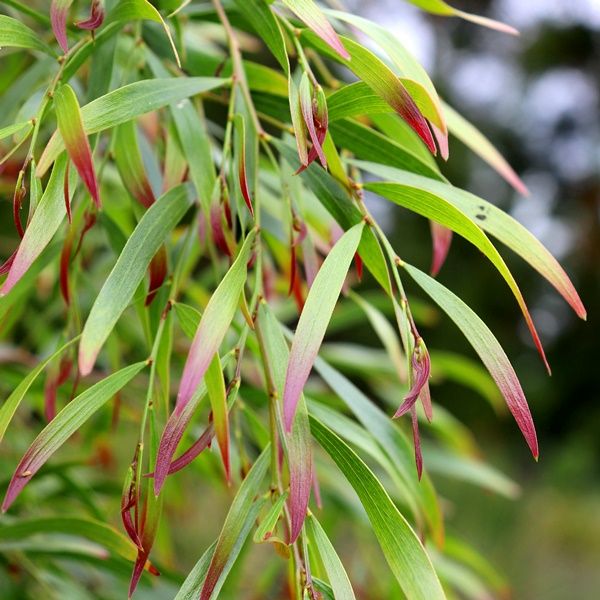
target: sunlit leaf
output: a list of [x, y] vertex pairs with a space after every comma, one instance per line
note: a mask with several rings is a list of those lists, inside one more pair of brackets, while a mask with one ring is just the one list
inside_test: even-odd
[[0, 48], [5, 47], [27, 48], [41, 51], [51, 55], [55, 54], [51, 48], [43, 42], [39, 35], [20, 21], [11, 17], [4, 15], [0, 15]]
[[284, 420], [287, 431], [291, 431], [298, 401], [311, 370], [348, 271], [350, 264], [357, 249], [363, 230], [364, 223], [360, 223], [349, 229], [335, 245], [325, 260], [311, 287], [296, 330], [290, 353], [283, 398]]

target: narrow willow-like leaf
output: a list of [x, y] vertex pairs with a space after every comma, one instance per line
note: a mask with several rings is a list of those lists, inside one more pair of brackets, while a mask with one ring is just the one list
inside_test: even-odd
[[68, 53], [68, 43], [66, 31], [66, 24], [70, 7], [72, 3], [72, 0], [52, 0], [50, 10], [51, 21], [52, 27], [55, 37], [64, 53]]
[[79, 350], [79, 368], [83, 376], [90, 373], [100, 350], [121, 315], [130, 302], [152, 259], [171, 231], [183, 216], [192, 203], [186, 186], [178, 186], [165, 194], [146, 211], [130, 237], [95, 301], [83, 329]]
[[[56, 162], [46, 188], [21, 241], [7, 277], [0, 290], [0, 296], [8, 294], [21, 279], [34, 262], [48, 245], [64, 219], [66, 214], [63, 184], [68, 157], [64, 153]], [[70, 191], [71, 197], [75, 186], [75, 172], [71, 172], [70, 177]]]
[[212, 411], [214, 427], [221, 454], [227, 480], [229, 481], [231, 474], [230, 470], [229, 447], [229, 426], [226, 390], [222, 367], [218, 353], [215, 354], [206, 371], [205, 378], [205, 382]]
[[207, 600], [217, 597], [220, 583], [222, 583], [221, 575], [226, 565], [239, 537], [248, 521], [253, 523], [256, 516], [251, 509], [252, 505], [256, 505], [254, 499], [257, 494], [268, 467], [270, 454], [270, 446], [267, 446], [255, 462], [242, 483], [232, 503], [219, 537], [200, 593], [200, 600]]
[[549, 373], [550, 369], [538, 334], [522, 294], [508, 267], [496, 249], [473, 219], [440, 196], [435, 195], [421, 189], [394, 183], [367, 183], [365, 188], [382, 196], [421, 215], [433, 220], [459, 234], [476, 246], [492, 263], [498, 270], [509, 286], [522, 312], [534, 342]]
[[569, 304], [580, 318], [586, 319], [587, 314], [578, 294], [568, 276], [557, 261], [536, 237], [511, 216], [492, 204], [475, 195], [454, 186], [426, 178], [413, 173], [368, 162], [356, 161], [357, 165], [366, 171], [402, 184], [422, 189], [443, 198], [471, 217], [484, 230], [499, 240], [520, 256], [550, 282]]
[[526, 440], [534, 457], [538, 458], [539, 452], [535, 428], [527, 402], [518, 378], [504, 351], [495, 337], [476, 313], [454, 294], [444, 286], [415, 267], [404, 262], [404, 267], [417, 284], [427, 293], [454, 322], [463, 333], [475, 350], [495, 381]]
[[513, 35], [518, 35], [518, 31], [514, 28], [501, 22], [495, 20], [459, 10], [449, 5], [443, 0], [405, 0], [415, 5], [430, 13], [442, 16], [456, 16], [475, 23], [479, 25]]
[[281, 494], [273, 504], [254, 533], [253, 540], [256, 543], [262, 543], [267, 542], [273, 539], [273, 532], [275, 529], [278, 521], [282, 514], [284, 505], [289, 493], [286, 492]]
[[235, 261], [213, 294], [202, 316], [186, 361], [178, 393], [176, 410], [182, 410], [189, 401], [203, 377], [214, 355], [217, 351], [233, 319], [247, 277], [247, 265], [256, 232], [253, 228], [248, 234]]
[[446, 116], [449, 130], [455, 136], [500, 174], [514, 189], [525, 196], [529, 195], [529, 191], [523, 182], [506, 160], [488, 139], [473, 125], [455, 110], [446, 103], [442, 103], [444, 112]]
[[25, 395], [40, 373], [78, 339], [78, 336], [64, 344], [50, 356], [44, 360], [39, 362], [39, 364], [29, 372], [0, 407], [0, 442], [1, 442], [8, 426]]
[[308, 166], [308, 161], [307, 138], [300, 100], [300, 96], [298, 88], [291, 73], [288, 82], [288, 89], [290, 112], [299, 158], [302, 166]]
[[289, 69], [289, 64], [285, 44], [280, 26], [271, 9], [268, 3], [263, 0], [235, 0], [235, 5], [269, 49], [275, 57], [286, 74]]
[[311, 416], [311, 427], [313, 435], [334, 461], [356, 492], [367, 514], [388, 563], [406, 596], [414, 600], [444, 600], [445, 596], [429, 557], [415, 533], [396, 507], [380, 482], [369, 468], [348, 445], [316, 419]]
[[20, 21], [11, 17], [4, 15], [0, 15], [0, 48], [6, 47], [23, 48], [38, 50], [51, 55], [55, 55], [54, 51], [40, 39], [39, 35]]
[[310, 43], [339, 61], [351, 70], [397, 112], [415, 131], [434, 155], [436, 151], [435, 143], [427, 122], [400, 79], [387, 65], [372, 52], [348, 38], [344, 37], [342, 39], [351, 56], [349, 60], [344, 60], [331, 51], [310, 32], [305, 32], [301, 35]]
[[342, 563], [335, 549], [321, 525], [313, 514], [307, 521], [307, 525], [309, 533], [315, 541], [316, 545], [316, 550], [319, 554], [323, 562], [332, 590], [335, 600], [352, 600], [356, 598], [350, 581]]
[[59, 130], [70, 158], [98, 208], [100, 207], [100, 201], [98, 187], [91, 150], [83, 125], [79, 104], [73, 89], [67, 83], [58, 88], [54, 95], [54, 103]]
[[156, 22], [162, 26], [169, 41], [178, 66], [181, 67], [180, 58], [169, 28], [159, 12], [148, 0], [121, 0], [108, 15], [105, 21], [107, 25], [117, 22], [128, 22], [138, 20], [148, 20]]
[[[212, 90], [226, 84], [229, 80], [211, 77], [197, 77], [189, 78], [182, 77], [169, 79], [149, 79], [128, 84], [94, 100], [81, 108], [81, 114], [85, 131], [88, 135], [110, 128], [188, 97]], [[36, 173], [38, 177], [42, 177], [64, 147], [64, 143], [58, 131], [54, 133], [38, 162]]]
[[298, 401], [311, 370], [348, 271], [362, 235], [364, 223], [359, 223], [348, 230], [335, 245], [323, 263], [311, 287], [296, 330], [290, 353], [283, 398], [284, 420], [287, 431], [291, 431]]
[[104, 5], [103, 7], [104, 0], [92, 0], [90, 10], [89, 17], [76, 23], [77, 27], [84, 30], [89, 30], [93, 31], [101, 26], [104, 20], [105, 16]]
[[441, 129], [442, 135], [447, 135], [447, 129], [440, 99], [431, 80], [422, 66], [401, 43], [398, 38], [385, 28], [365, 18], [342, 11], [327, 10], [326, 14], [352, 25], [370, 37], [385, 51], [399, 71], [403, 83], [425, 117]]
[[22, 519], [10, 522], [3, 522], [0, 528], [0, 541], [11, 540], [21, 540], [30, 536], [42, 534], [75, 535], [89, 540], [105, 548], [114, 554], [122, 557], [129, 561], [135, 560], [136, 554], [135, 545], [126, 537], [107, 524], [96, 520], [74, 516], [67, 517], [45, 517]]
[[[306, 515], [309, 502], [313, 477], [313, 464], [310, 428], [307, 409], [303, 396], [300, 395], [296, 415], [291, 432], [282, 436], [282, 442], [287, 455], [290, 477], [289, 513], [291, 523], [290, 544], [296, 540], [302, 529]], [[283, 397], [285, 385], [287, 367], [289, 363], [289, 350], [279, 323], [264, 301], [260, 304], [258, 316], [261, 333], [270, 364], [278, 398]]]
[[323, 13], [313, 0], [283, 0], [283, 3], [293, 12], [324, 42], [344, 60], [350, 60], [350, 55], [344, 45]]
[[115, 161], [123, 183], [130, 195], [147, 208], [153, 204], [155, 197], [146, 173], [137, 139], [136, 122], [132, 120], [115, 127], [113, 140]]
[[35, 439], [19, 463], [11, 480], [2, 505], [2, 511], [6, 511], [14, 501], [24, 487], [53, 454], [98, 410], [121, 389], [126, 385], [147, 365], [146, 360], [124, 368], [102, 380], [82, 393], [69, 403], [44, 429]]
[[4, 139], [13, 135], [21, 131], [26, 128], [30, 127], [31, 129], [32, 125], [31, 121], [23, 121], [25, 122], [16, 123], [12, 125], [7, 126], [0, 129], [0, 140]]

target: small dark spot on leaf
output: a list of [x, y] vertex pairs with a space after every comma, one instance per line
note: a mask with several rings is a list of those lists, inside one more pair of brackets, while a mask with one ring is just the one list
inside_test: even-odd
[[482, 221], [486, 220], [487, 216], [484, 214], [478, 214], [477, 213], [476, 218]]

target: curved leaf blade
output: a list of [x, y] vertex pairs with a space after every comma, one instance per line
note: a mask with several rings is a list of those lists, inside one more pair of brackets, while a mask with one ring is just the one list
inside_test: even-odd
[[298, 402], [313, 365], [344, 282], [349, 268], [361, 238], [364, 225], [362, 221], [348, 230], [335, 245], [323, 263], [309, 291], [296, 331], [292, 345], [286, 375], [283, 398], [284, 421], [287, 432], [291, 431]]
[[467, 338], [494, 379], [525, 438], [535, 459], [539, 457], [539, 450], [535, 428], [529, 408], [519, 380], [511, 364], [504, 351], [495, 337], [478, 315], [459, 298], [444, 286], [415, 267], [404, 262], [403, 267], [421, 288], [426, 292], [455, 323]]
[[22, 48], [38, 50], [54, 56], [55, 52], [41, 40], [39, 35], [20, 21], [11, 17], [4, 15], [0, 15], [0, 47], [5, 47]]
[[165, 194], [146, 211], [126, 244], [116, 263], [95, 300], [83, 329], [79, 350], [79, 369], [84, 376], [90, 373], [100, 350], [119, 318], [130, 302], [152, 259], [171, 231], [183, 216], [192, 203], [186, 186], [178, 186]]
[[19, 463], [11, 480], [2, 505], [3, 513], [7, 510], [25, 486], [37, 472], [47, 461], [69, 438], [80, 427], [112, 397], [128, 383], [147, 365], [147, 361], [143, 361], [124, 368], [109, 376], [83, 392], [67, 405], [42, 431], [36, 438], [24, 455]]
[[311, 429], [314, 437], [335, 462], [357, 494], [365, 510], [388, 563], [406, 596], [412, 600], [444, 600], [445, 595], [430, 559], [418, 538], [406, 520], [398, 510], [380, 482], [373, 473], [354, 451], [340, 438], [316, 419], [311, 417]]

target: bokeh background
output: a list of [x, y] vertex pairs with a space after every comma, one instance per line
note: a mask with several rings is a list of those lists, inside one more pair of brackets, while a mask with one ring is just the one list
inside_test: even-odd
[[[531, 197], [521, 197], [458, 141], [451, 141], [451, 157], [444, 171], [451, 181], [499, 205], [526, 226], [557, 256], [577, 286], [589, 314], [587, 323], [579, 321], [564, 302], [529, 267], [508, 252], [503, 252], [531, 307], [553, 370], [549, 379], [530, 342], [528, 332], [504, 284], [469, 245], [456, 238], [448, 260], [439, 277], [481, 315], [500, 339], [520, 376], [534, 414], [541, 445], [540, 463], [535, 465], [510, 418], [501, 422], [477, 396], [449, 383], [434, 388], [435, 398], [469, 425], [490, 461], [521, 484], [521, 495], [514, 501], [486, 494], [475, 488], [435, 480], [452, 507], [448, 528], [465, 537], [508, 576], [516, 599], [538, 600], [591, 599], [600, 596], [600, 373], [598, 362], [600, 287], [600, 3], [596, 0], [455, 0], [453, 6], [510, 23], [521, 31], [519, 38], [494, 32], [457, 19], [433, 17], [400, 0], [352, 0], [345, 5], [392, 30], [427, 68], [441, 96], [479, 127], [503, 153], [528, 185]], [[397, 209], [386, 217], [400, 255], [422, 261], [430, 243], [427, 223]], [[442, 322], [425, 332], [429, 347], [469, 350], [450, 324]], [[375, 207], [385, 215], [387, 205]]]
[[[477, 393], [449, 381], [431, 387], [435, 398], [468, 426], [488, 461], [520, 484], [520, 495], [515, 499], [489, 494], [476, 487], [436, 476], [434, 480], [443, 497], [448, 532], [469, 541], [503, 573], [511, 584], [515, 600], [591, 600], [600, 597], [600, 379], [599, 359], [600, 253], [600, 0], [452, 0], [453, 6], [507, 22], [522, 31], [519, 37], [504, 35], [458, 19], [434, 17], [401, 0], [343, 0], [346, 7], [388, 27], [429, 71], [441, 96], [481, 129], [510, 161], [530, 190], [530, 197], [519, 197], [500, 177], [459, 142], [451, 139], [451, 157], [443, 169], [450, 180], [507, 210], [540, 238], [561, 262], [577, 286], [589, 314], [587, 323], [581, 322], [547, 283], [517, 257], [503, 253], [531, 308], [554, 372], [550, 379], [541, 364], [515, 302], [504, 282], [474, 249], [457, 237], [439, 279], [464, 299], [485, 320], [504, 346], [520, 377], [536, 421], [541, 448], [540, 464], [535, 464], [511, 417], [500, 418]], [[197, 472], [182, 477], [180, 494], [167, 517], [177, 536], [181, 572], [191, 569], [200, 552], [218, 533], [227, 508], [221, 490], [211, 491], [197, 474], [218, 472], [218, 464], [200, 463]], [[371, 208], [386, 226], [400, 255], [426, 268], [429, 263], [431, 241], [426, 220], [370, 198]], [[421, 330], [430, 348], [474, 355], [452, 324], [441, 318], [435, 325]], [[350, 560], [358, 547], [340, 535], [335, 542], [344, 558]], [[119, 441], [132, 439], [124, 429], [118, 442], [108, 433], [98, 442], [99, 448], [119, 447]], [[373, 333], [367, 326], [353, 329], [352, 340], [368, 343]], [[5, 376], [0, 383], [8, 391], [16, 382]], [[7, 217], [0, 225], [3, 230], [13, 228]], [[129, 449], [125, 441], [122, 461], [129, 460]], [[9, 238], [2, 255], [13, 245]], [[3, 470], [12, 468], [14, 455]]]

